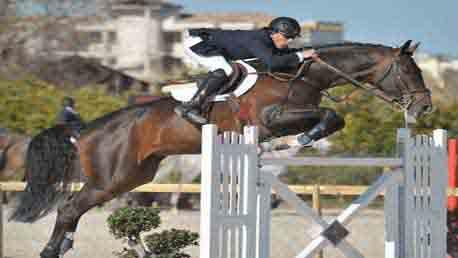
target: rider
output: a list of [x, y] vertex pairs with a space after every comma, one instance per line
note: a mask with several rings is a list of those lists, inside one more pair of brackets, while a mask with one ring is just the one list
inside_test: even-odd
[[258, 58], [270, 71], [293, 67], [297, 67], [304, 59], [308, 59], [315, 53], [313, 49], [304, 50], [298, 49], [288, 49], [288, 42], [300, 35], [300, 25], [295, 19], [288, 17], [279, 17], [272, 20], [268, 27], [256, 30], [232, 30], [210, 29], [192, 29], [188, 31], [190, 35], [184, 40], [185, 53], [194, 61], [200, 64], [210, 71], [207, 78], [200, 84], [197, 91], [191, 100], [176, 107], [175, 112], [181, 116], [188, 119], [197, 124], [204, 124], [208, 122], [201, 114], [200, 108], [205, 101], [207, 97], [217, 92], [220, 87], [227, 81], [233, 70], [228, 61], [241, 59]]
[[[83, 126], [84, 126], [84, 122], [81, 117], [79, 113], [74, 109], [75, 107], [75, 102], [73, 98], [66, 96], [68, 97], [64, 97], [62, 104], [63, 108], [57, 117], [56, 122], [57, 125], [65, 125], [71, 128], [74, 134], [77, 138], [79, 137], [79, 133]], [[74, 143], [77, 141], [72, 137], [70, 140]]]

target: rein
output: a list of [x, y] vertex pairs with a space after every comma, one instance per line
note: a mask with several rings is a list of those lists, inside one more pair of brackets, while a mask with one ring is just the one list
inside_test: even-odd
[[[348, 74], [324, 61], [317, 55], [313, 55], [311, 58], [312, 61], [304, 61], [295, 74], [283, 73], [276, 73], [266, 72], [266, 74], [277, 80], [284, 82], [288, 82], [288, 93], [286, 98], [282, 105], [283, 106], [288, 100], [292, 91], [293, 82], [303, 76], [305, 68], [310, 68], [310, 65], [314, 62], [324, 67], [343, 78], [356, 87], [370, 92], [371, 94], [380, 98], [386, 102], [399, 108], [402, 110], [407, 110], [409, 106], [415, 103], [415, 94], [421, 94], [430, 93], [428, 89], [422, 90], [409, 90], [409, 88], [399, 75], [398, 76], [399, 83], [393, 83], [401, 93], [401, 97], [398, 98], [390, 96], [384, 92], [378, 84], [385, 80], [394, 70], [398, 71], [399, 68], [395, 59], [393, 59], [381, 77], [374, 83], [364, 83], [355, 79]], [[339, 102], [348, 98], [348, 96], [341, 98], [334, 97], [325, 91], [321, 94], [335, 102]], [[286, 78], [280, 76], [290, 77]]]
[[410, 91], [409, 88], [399, 75], [398, 79], [405, 90], [404, 90], [396, 83], [393, 84], [398, 88], [401, 93], [401, 97], [399, 98], [392, 97], [388, 95], [384, 92], [377, 85], [386, 79], [393, 69], [399, 69], [395, 59], [393, 59], [381, 78], [377, 80], [374, 84], [368, 83], [363, 83], [351, 77], [351, 76], [337, 68], [324, 61], [318, 56], [312, 56], [312, 59], [317, 63], [321, 65], [345, 79], [355, 86], [368, 91], [372, 94], [379, 97], [383, 100], [391, 104], [396, 106], [402, 110], [407, 110], [410, 105], [414, 104], [416, 94], [430, 93], [428, 89], [422, 90], [416, 90]]
[[[383, 100], [391, 104], [399, 105], [402, 109], [404, 107], [399, 104], [395, 98], [388, 95], [376, 86], [372, 84], [368, 83], [365, 84], [353, 78], [346, 73], [335, 67], [322, 60], [319, 56], [313, 56], [312, 59], [317, 63], [321, 65], [345, 79], [355, 86], [368, 91], [379, 97]], [[385, 79], [392, 70], [393, 61], [388, 68], [384, 75], [381, 79], [376, 82], [379, 83]]]

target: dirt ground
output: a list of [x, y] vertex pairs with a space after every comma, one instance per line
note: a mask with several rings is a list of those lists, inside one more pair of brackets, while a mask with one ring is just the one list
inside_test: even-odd
[[[69, 258], [100, 258], [115, 257], [111, 252], [121, 250], [123, 245], [121, 241], [115, 239], [109, 234], [106, 220], [110, 213], [108, 210], [96, 209], [91, 211], [82, 218], [76, 235], [74, 248], [64, 257]], [[38, 258], [40, 252], [46, 243], [51, 233], [55, 218], [55, 213], [33, 224], [23, 224], [11, 222], [6, 222], [6, 214], [4, 214], [4, 236], [5, 256], [9, 258]], [[307, 221], [291, 211], [286, 209], [273, 211], [271, 228], [272, 232], [271, 257], [295, 257], [306, 245], [311, 240], [307, 235]], [[383, 242], [384, 234], [383, 223], [384, 225], [383, 212], [370, 210], [364, 212], [350, 224], [348, 228], [352, 232], [349, 236], [349, 241], [353, 244], [368, 258], [384, 258], [384, 247]], [[200, 213], [196, 211], [181, 211], [177, 214], [167, 211], [161, 213], [163, 229], [172, 228], [186, 229], [198, 232], [199, 228]], [[327, 247], [324, 258], [345, 257], [331, 247]], [[199, 257], [198, 247], [194, 247], [187, 251], [194, 257]], [[337, 214], [327, 211], [325, 219], [329, 220]]]

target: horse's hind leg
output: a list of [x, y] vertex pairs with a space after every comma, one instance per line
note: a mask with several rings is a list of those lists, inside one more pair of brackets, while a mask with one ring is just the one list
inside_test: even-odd
[[44, 250], [40, 254], [42, 258], [55, 258], [63, 256], [72, 246], [73, 242], [73, 235], [76, 230], [79, 219], [85, 212], [99, 203], [112, 199], [113, 196], [102, 190], [98, 190], [86, 184], [81, 191], [72, 195], [59, 206], [57, 212], [57, 218], [51, 238]]
[[82, 215], [95, 206], [111, 200], [121, 193], [129, 191], [134, 188], [152, 180], [160, 162], [161, 158], [152, 157], [138, 165], [134, 164], [128, 169], [123, 166], [124, 172], [120, 175], [115, 173], [112, 179], [102, 185], [97, 185], [89, 183], [85, 185], [81, 191], [75, 194], [64, 202], [58, 209], [58, 213], [54, 229], [50, 240], [47, 245], [41, 253], [41, 258], [56, 258], [61, 257], [72, 247], [73, 241], [73, 236], [76, 231], [77, 225], [79, 220]]

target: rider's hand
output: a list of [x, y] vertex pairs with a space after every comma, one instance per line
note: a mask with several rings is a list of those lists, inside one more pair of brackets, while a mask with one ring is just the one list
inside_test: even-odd
[[310, 58], [318, 56], [318, 53], [313, 49], [305, 49], [307, 50], [303, 50], [303, 53], [304, 59], [310, 59]]

